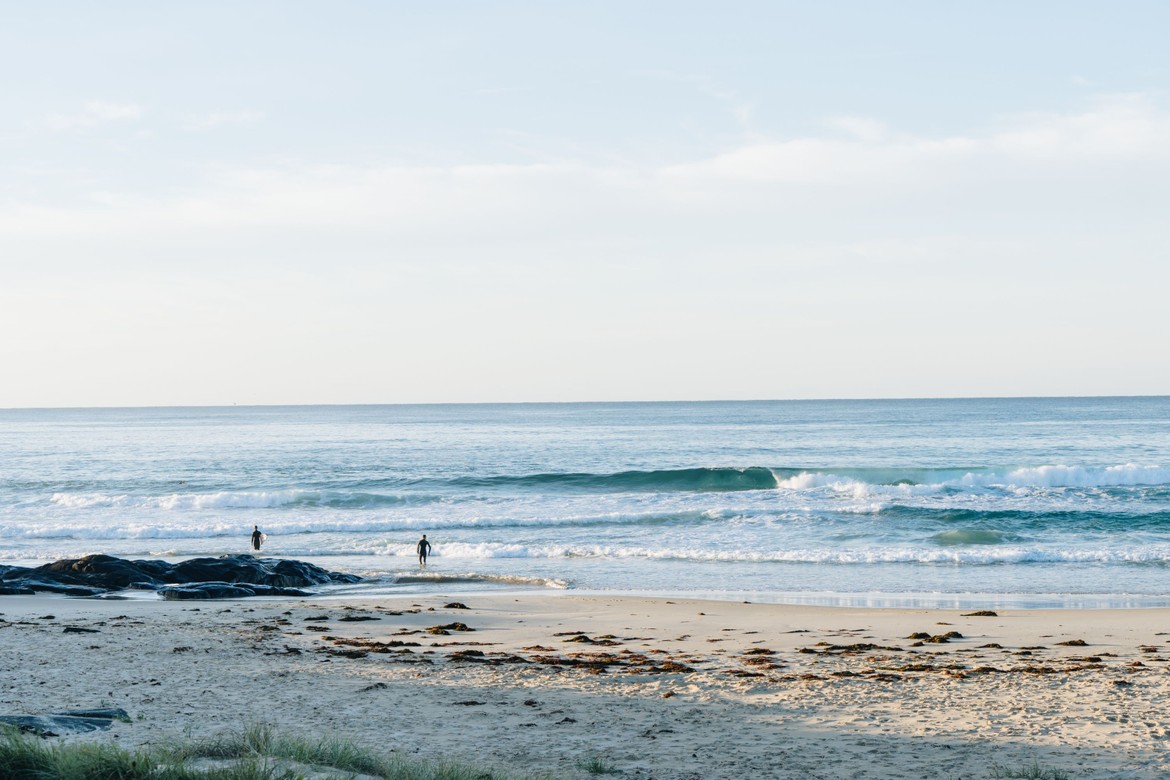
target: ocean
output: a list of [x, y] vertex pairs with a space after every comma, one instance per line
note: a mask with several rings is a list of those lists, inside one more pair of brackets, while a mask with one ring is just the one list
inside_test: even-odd
[[[1073, 398], [0, 410], [0, 563], [30, 565], [93, 553], [168, 560], [246, 552], [253, 524], [267, 534], [263, 555], [293, 557], [368, 578], [360, 585], [338, 586], [337, 594], [472, 592], [485, 590], [611, 592], [830, 605], [983, 608], [1170, 606], [1170, 397]], [[422, 532], [434, 543], [429, 566], [420, 570], [413, 551]]]

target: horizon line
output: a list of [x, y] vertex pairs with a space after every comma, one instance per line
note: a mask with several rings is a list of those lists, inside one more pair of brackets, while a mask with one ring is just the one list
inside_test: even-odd
[[975, 401], [1044, 400], [1074, 399], [1081, 400], [1110, 399], [1149, 399], [1170, 398], [1170, 394], [1108, 394], [1108, 395], [929, 396], [841, 397], [807, 398], [749, 398], [649, 400], [645, 399], [615, 400], [537, 401], [457, 401], [423, 402], [295, 403], [199, 404], [157, 404], [90, 406], [24, 406], [0, 407], [0, 412], [21, 411], [147, 410], [174, 409], [231, 409], [367, 407], [418, 407], [422, 406], [443, 407], [466, 406], [534, 406], [676, 404], [783, 403], [910, 401]]

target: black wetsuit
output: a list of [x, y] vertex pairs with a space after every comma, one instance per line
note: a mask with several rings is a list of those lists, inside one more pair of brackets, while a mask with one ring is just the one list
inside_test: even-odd
[[251, 537], [252, 549], [259, 551], [261, 547], [262, 538], [262, 534], [258, 529], [253, 531]]
[[421, 539], [417, 545], [417, 550], [420, 564], [425, 564], [431, 545], [426, 539]]

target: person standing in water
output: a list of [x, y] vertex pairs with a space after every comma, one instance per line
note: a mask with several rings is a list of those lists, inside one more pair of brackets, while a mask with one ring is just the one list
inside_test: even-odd
[[264, 535], [259, 531], [258, 526], [254, 525], [254, 529], [251, 535], [251, 543], [253, 551], [258, 551], [261, 549], [261, 545], [264, 538]]
[[426, 564], [431, 545], [427, 540], [426, 534], [423, 534], [416, 547], [419, 559], [420, 566], [425, 566]]

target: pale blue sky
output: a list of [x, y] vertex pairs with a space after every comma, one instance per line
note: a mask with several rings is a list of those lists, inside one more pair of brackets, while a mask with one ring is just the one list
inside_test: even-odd
[[1170, 393], [1165, 291], [1170, 288], [1170, 59], [1164, 42], [1170, 11], [1166, 3], [309, 3], [0, 3], [0, 335], [0, 406], [1127, 394]]

